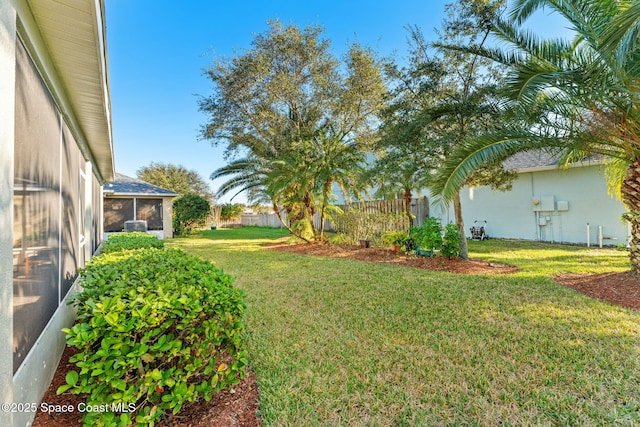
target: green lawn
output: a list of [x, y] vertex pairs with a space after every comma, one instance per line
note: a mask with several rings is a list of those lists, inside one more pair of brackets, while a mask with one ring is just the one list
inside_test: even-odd
[[170, 241], [170, 245], [204, 257], [234, 276], [236, 285], [247, 292], [247, 344], [251, 368], [257, 375], [260, 392], [260, 414], [265, 426], [346, 425], [386, 426], [603, 425], [640, 425], [640, 313], [602, 303], [555, 284], [549, 277], [555, 272], [618, 271], [629, 269], [625, 252], [506, 241], [470, 242], [471, 256], [520, 266], [521, 273], [502, 276], [465, 276], [356, 261], [282, 253], [263, 249], [259, 245], [285, 235], [281, 230], [248, 228], [236, 230], [205, 231], [200, 237]]

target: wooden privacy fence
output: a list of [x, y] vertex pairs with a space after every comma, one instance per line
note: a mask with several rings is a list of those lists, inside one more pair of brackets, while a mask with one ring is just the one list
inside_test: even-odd
[[276, 214], [247, 214], [241, 216], [241, 226], [258, 226], [278, 228], [282, 227], [282, 224], [278, 218]]
[[241, 217], [237, 217], [237, 218], [226, 219], [226, 220], [221, 219], [217, 222], [217, 226], [220, 228], [237, 228], [243, 226], [242, 222]]
[[[391, 200], [384, 200], [364, 201], [338, 205], [344, 212], [355, 210], [361, 211], [367, 213], [389, 213], [404, 214], [406, 211], [406, 199], [393, 199]], [[278, 228], [283, 227], [276, 214], [252, 214], [250, 215], [243, 215], [238, 218], [226, 221], [220, 221], [219, 226], [224, 227], [255, 226], [261, 226]], [[425, 218], [429, 216], [429, 203], [428, 198], [424, 197], [412, 198], [410, 202], [410, 207], [413, 218], [413, 226], [421, 226]], [[335, 227], [328, 218], [325, 218], [325, 231], [335, 231]], [[314, 220], [314, 225], [318, 230], [320, 227], [320, 214], [316, 213]], [[286, 221], [286, 213], [282, 213]]]
[[[390, 213], [403, 214], [407, 211], [406, 206], [407, 200], [403, 198], [401, 199], [379, 200], [355, 202], [338, 206], [345, 212], [352, 210], [356, 210], [367, 213]], [[421, 197], [410, 199], [410, 209], [414, 226], [421, 226], [425, 218], [429, 216], [429, 202], [427, 197]]]

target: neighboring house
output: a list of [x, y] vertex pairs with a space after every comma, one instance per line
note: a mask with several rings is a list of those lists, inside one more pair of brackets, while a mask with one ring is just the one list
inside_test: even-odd
[[[77, 272], [93, 254], [102, 241], [102, 184], [114, 178], [111, 119], [105, 38], [104, 5], [103, 0], [1, 0], [0, 5], [0, 317], [0, 399], [3, 404], [0, 419], [1, 426], [24, 426], [30, 423], [36, 413], [24, 404], [38, 404], [51, 380], [65, 345], [65, 336], [60, 330], [73, 324], [75, 312], [68, 304], [69, 297], [77, 291]], [[14, 410], [5, 410], [4, 404], [18, 403]]]
[[162, 239], [173, 237], [172, 222], [172, 200], [179, 195], [174, 192], [137, 179], [117, 173], [114, 181], [109, 182], [104, 185], [104, 230], [105, 234], [124, 231], [124, 221], [143, 220], [147, 223], [148, 232], [153, 234]]
[[462, 210], [467, 233], [475, 220], [487, 221], [486, 233], [492, 237], [521, 239], [598, 245], [600, 235], [604, 245], [626, 244], [629, 233], [627, 223], [621, 219], [622, 214], [627, 211], [622, 202], [609, 195], [602, 162], [598, 161], [586, 161], [573, 164], [567, 168], [559, 167], [557, 159], [543, 152], [519, 153], [505, 162], [505, 168], [518, 171], [518, 178], [514, 181], [512, 190], [507, 192], [494, 191], [487, 187], [464, 187], [461, 191]]

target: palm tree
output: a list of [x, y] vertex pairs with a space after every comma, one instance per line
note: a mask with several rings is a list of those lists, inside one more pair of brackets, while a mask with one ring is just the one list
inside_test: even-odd
[[[218, 190], [218, 198], [236, 190], [234, 196], [243, 191], [247, 191], [255, 198], [270, 201], [281, 222], [291, 233], [308, 242], [309, 239], [324, 240], [324, 224], [327, 211], [331, 206], [331, 199], [334, 183], [346, 194], [353, 194], [362, 191], [358, 177], [364, 172], [365, 159], [363, 152], [355, 141], [349, 142], [348, 135], [336, 133], [327, 128], [320, 131], [314, 137], [296, 144], [296, 149], [268, 157], [252, 155], [234, 161], [210, 174], [211, 179], [230, 177]], [[314, 236], [307, 236], [295, 227], [292, 227], [283, 220], [281, 205], [286, 212], [292, 225], [298, 222], [309, 227]], [[320, 229], [316, 230], [313, 225], [316, 212], [320, 213]]]
[[[508, 44], [504, 49], [479, 49], [475, 52], [510, 66], [511, 71], [504, 91], [505, 107], [514, 115], [511, 124], [496, 132], [468, 140], [448, 158], [438, 175], [433, 189], [450, 199], [477, 168], [488, 163], [503, 160], [516, 153], [539, 149], [548, 150], [562, 156], [565, 163], [592, 156], [598, 156], [608, 160], [612, 170], [625, 173], [612, 181], [619, 182], [623, 201], [629, 211], [624, 217], [631, 223], [630, 258], [632, 271], [640, 274], [640, 105], [639, 101], [640, 51], [637, 44], [640, 27], [640, 2], [608, 0], [515, 0], [508, 19], [494, 22], [493, 34]], [[543, 7], [548, 7], [563, 16], [576, 33], [574, 40], [542, 40], [532, 33], [518, 28], [530, 15]], [[467, 50], [463, 47], [448, 46], [453, 49]]]
[[324, 240], [324, 226], [327, 210], [331, 205], [330, 198], [333, 192], [333, 184], [337, 185], [345, 196], [352, 194], [358, 194], [364, 190], [361, 178], [365, 172], [366, 160], [362, 150], [356, 141], [347, 141], [346, 136], [341, 138], [338, 134], [329, 130], [322, 130], [314, 140], [311, 148], [314, 158], [310, 172], [314, 177], [314, 191], [320, 206], [320, 225], [319, 236], [320, 240]]
[[218, 198], [235, 191], [235, 193], [232, 198], [245, 191], [249, 194], [249, 202], [268, 202], [272, 204], [273, 209], [283, 226], [288, 229], [291, 233], [307, 241], [307, 239], [295, 232], [284, 219], [279, 205], [285, 200], [286, 193], [282, 190], [279, 194], [274, 193], [274, 189], [268, 187], [269, 177], [273, 175], [278, 163], [275, 159], [262, 158], [254, 155], [251, 155], [244, 158], [238, 159], [214, 171], [210, 176], [212, 180], [224, 177], [231, 177], [221, 185], [217, 193]]

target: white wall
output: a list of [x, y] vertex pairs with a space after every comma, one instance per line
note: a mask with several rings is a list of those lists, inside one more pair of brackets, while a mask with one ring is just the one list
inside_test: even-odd
[[[598, 244], [598, 226], [602, 226], [605, 246], [625, 243], [628, 235], [627, 225], [621, 221], [621, 216], [626, 210], [622, 203], [609, 195], [601, 166], [574, 167], [567, 170], [556, 169], [522, 173], [514, 183], [511, 192], [496, 192], [487, 187], [463, 188], [461, 194], [464, 220], [468, 231], [474, 220], [487, 220], [487, 234], [492, 237], [509, 238], [574, 243], [586, 243], [586, 226], [588, 222], [591, 227], [590, 244]], [[558, 201], [568, 201], [568, 211], [558, 210]], [[548, 209], [543, 203], [552, 195], [555, 203]], [[541, 203], [539, 212], [534, 211], [533, 199], [539, 199]], [[539, 225], [540, 219], [545, 225]]]

